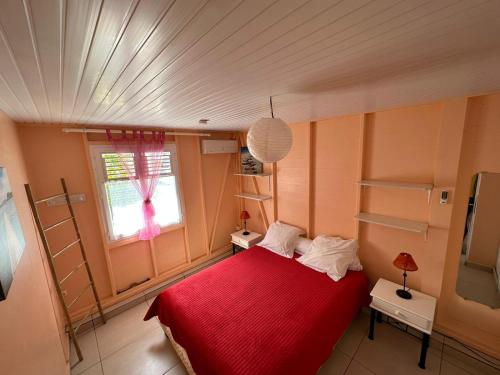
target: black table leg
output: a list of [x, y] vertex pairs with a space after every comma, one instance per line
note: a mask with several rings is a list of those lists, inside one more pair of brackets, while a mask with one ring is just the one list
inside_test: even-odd
[[421, 351], [420, 358], [418, 365], [421, 369], [425, 369], [426, 356], [429, 345], [430, 335], [425, 333], [423, 335]]
[[374, 338], [374, 329], [376, 314], [376, 310], [372, 308], [371, 307], [370, 321], [370, 325], [368, 338], [371, 340], [375, 339]]
[[232, 246], [232, 250], [234, 256], [236, 252], [236, 246], [233, 242]]

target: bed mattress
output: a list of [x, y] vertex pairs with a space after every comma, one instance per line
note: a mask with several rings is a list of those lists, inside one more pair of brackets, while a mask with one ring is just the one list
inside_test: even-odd
[[193, 372], [199, 375], [272, 375], [314, 374], [329, 356], [335, 344], [361, 307], [369, 302], [368, 280], [363, 272], [348, 272], [344, 278], [336, 283], [326, 275], [306, 267], [293, 259], [285, 258], [260, 247], [256, 246], [208, 268], [168, 288], [155, 299], [144, 319], [147, 320], [157, 315], [163, 325], [169, 327], [172, 340], [185, 350]]

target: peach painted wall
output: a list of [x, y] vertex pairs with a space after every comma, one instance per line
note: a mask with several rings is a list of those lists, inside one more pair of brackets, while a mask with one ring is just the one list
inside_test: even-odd
[[44, 256], [39, 246], [37, 233], [35, 229], [23, 184], [28, 181], [24, 160], [19, 142], [19, 138], [15, 125], [0, 112], [0, 166], [6, 167], [13, 192], [16, 206], [21, 222], [26, 242], [26, 247], [15, 274], [13, 282], [6, 300], [0, 302], [0, 372], [6, 375], [29, 374], [69, 374], [69, 366], [66, 358], [68, 347], [68, 341], [62, 341], [58, 331], [61, 324], [57, 305], [53, 305], [51, 294], [52, 283], [48, 281], [44, 266]]
[[450, 225], [450, 236], [447, 246], [447, 253], [440, 303], [441, 308], [438, 312], [438, 320], [443, 329], [449, 333], [495, 356], [500, 358], [500, 309], [493, 309], [472, 301], [467, 301], [456, 294], [455, 290], [463, 231], [466, 216], [470, 182], [473, 174], [482, 171], [500, 173], [500, 94], [476, 97], [469, 99], [462, 143], [462, 150], [459, 164], [455, 195], [455, 199]]
[[[104, 305], [108, 306], [171, 277], [230, 249], [230, 234], [238, 224], [237, 215], [237, 201], [233, 196], [236, 186], [236, 181], [233, 175], [236, 165], [236, 155], [201, 155], [199, 137], [178, 137], [177, 146], [180, 185], [184, 206], [184, 224], [164, 231], [161, 235], [150, 242], [131, 239], [109, 244], [100, 223], [100, 208], [97, 204], [93, 176], [87, 157], [87, 143], [102, 142], [98, 136], [88, 142], [85, 135], [74, 133], [63, 133], [58, 125], [23, 124], [18, 126], [30, 181], [36, 196], [47, 196], [59, 191], [59, 177], [65, 177], [70, 191], [76, 193], [85, 193], [88, 201], [74, 205], [76, 215], [100, 297], [104, 300]], [[61, 228], [49, 240], [55, 249], [62, 247], [74, 234], [70, 228]], [[77, 251], [70, 255], [68, 251], [58, 264], [59, 274], [66, 274], [79, 259]], [[65, 207], [45, 208], [42, 213], [46, 222], [54, 222], [67, 215]], [[85, 273], [82, 272], [65, 287], [69, 297], [73, 295], [85, 284]], [[78, 316], [93, 301], [90, 294], [80, 300], [71, 314]], [[222, 187], [225, 169], [221, 168], [229, 160], [226, 179], [220, 203], [216, 230], [214, 228], [219, 192]], [[118, 296], [113, 296], [113, 289], [120, 291], [147, 279], [151, 280]], [[232, 137], [228, 132], [215, 135], [219, 138]], [[155, 258], [158, 274], [155, 276], [152, 252]], [[109, 250], [109, 268], [105, 254]], [[169, 142], [174, 142], [174, 138], [169, 138]]]
[[[313, 151], [314, 163], [314, 193], [313, 234], [332, 234], [352, 238], [356, 236], [356, 223], [354, 219], [358, 197], [355, 183], [357, 179], [359, 164], [361, 155], [360, 144], [361, 129], [360, 124], [360, 116], [345, 116], [333, 119], [317, 121], [313, 126], [314, 130], [315, 146]], [[342, 197], [342, 199], [331, 199], [334, 197]]]
[[[60, 178], [65, 177], [70, 192], [85, 194], [88, 200], [84, 203], [74, 205], [75, 214], [77, 218], [83, 241], [87, 251], [88, 260], [93, 272], [99, 295], [103, 298], [111, 295], [111, 293], [98, 222], [96, 207], [93, 200], [93, 193], [85, 153], [82, 135], [75, 133], [63, 134], [59, 128], [24, 126], [18, 126], [22, 146], [26, 163], [29, 180], [35, 197], [42, 197], [54, 195], [61, 191]], [[60, 249], [76, 237], [71, 225], [66, 225], [51, 232], [48, 239], [54, 251]], [[60, 279], [68, 273], [81, 261], [77, 246], [70, 251], [65, 252], [57, 262], [57, 269]], [[68, 216], [67, 206], [51, 207], [40, 205], [42, 221], [47, 224], [54, 223]], [[74, 277], [70, 278], [65, 286], [69, 301], [77, 295], [82, 285], [86, 285], [86, 275], [83, 269]], [[92, 300], [91, 293], [86, 293], [75, 306], [75, 310], [89, 305]]]
[[293, 137], [293, 143], [291, 152], [282, 160], [277, 164], [277, 175], [279, 183], [277, 190], [278, 217], [282, 222], [291, 223], [307, 231], [309, 227], [309, 183], [308, 185], [310, 154], [309, 150], [310, 138], [309, 122], [300, 124], [295, 124], [291, 126]]
[[[420, 183], [434, 183], [434, 165], [441, 122], [442, 104], [433, 104], [368, 114], [366, 118], [362, 178], [369, 180], [401, 181]], [[435, 246], [436, 237], [430, 233], [428, 240], [424, 241], [423, 235], [375, 225], [362, 223], [360, 227], [360, 254], [366, 271], [372, 281], [376, 281], [380, 276], [393, 281], [402, 282], [401, 272], [391, 265], [393, 260], [400, 251], [410, 252], [419, 266], [419, 272], [411, 273], [408, 278], [410, 286], [438, 297], [441, 285], [439, 274], [429, 280], [429, 270], [435, 260], [436, 251]], [[420, 221], [428, 222], [431, 206], [438, 203], [433, 200], [428, 205], [426, 192], [397, 189], [363, 187], [361, 197], [361, 211]]]
[[[465, 206], [470, 180], [474, 170], [499, 171], [500, 129], [500, 94], [469, 99], [459, 98], [430, 104], [291, 125], [294, 138], [292, 150], [288, 156], [277, 164], [277, 189], [278, 219], [308, 229], [310, 237], [322, 233], [359, 238], [361, 260], [372, 283], [381, 277], [401, 283], [401, 272], [392, 266], [392, 261], [400, 251], [412, 252], [420, 270], [409, 274], [409, 286], [439, 298], [436, 328], [452, 335], [492, 355], [500, 356], [500, 310], [493, 311], [486, 307], [462, 299], [454, 293], [460, 248], [458, 240], [463, 234], [464, 218], [456, 204]], [[364, 223], [357, 224], [354, 217], [358, 210], [427, 222], [430, 226], [427, 240], [420, 234]], [[427, 193], [418, 191], [360, 187], [355, 183], [360, 179], [373, 179], [435, 184], [429, 203]], [[450, 202], [445, 205], [438, 203], [441, 190], [450, 191]]]

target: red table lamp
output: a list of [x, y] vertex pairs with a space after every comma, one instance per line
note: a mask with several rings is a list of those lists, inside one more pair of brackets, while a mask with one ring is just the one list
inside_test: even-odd
[[411, 299], [412, 297], [411, 293], [406, 289], [406, 279], [407, 275], [406, 271], [415, 271], [419, 269], [410, 253], [401, 252], [396, 258], [393, 262], [393, 265], [400, 269], [404, 271], [403, 275], [404, 279], [403, 289], [399, 289], [395, 292], [398, 296], [404, 299]]
[[249, 235], [251, 233], [247, 231], [246, 224], [246, 220], [250, 219], [250, 215], [249, 215], [248, 211], [244, 210], [240, 212], [240, 219], [244, 221], [244, 232], [241, 234], [245, 235]]

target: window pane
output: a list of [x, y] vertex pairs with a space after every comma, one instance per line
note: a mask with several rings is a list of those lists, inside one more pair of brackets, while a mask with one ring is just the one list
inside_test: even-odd
[[165, 176], [159, 178], [157, 187], [153, 199], [153, 203], [155, 207], [156, 215], [156, 222], [162, 227], [174, 224], [177, 224], [181, 222], [181, 211], [177, 194], [176, 177], [174, 176]]
[[132, 183], [128, 180], [114, 181], [104, 183], [109, 207], [109, 215], [111, 223], [111, 239], [116, 239], [120, 237], [129, 236], [135, 234], [143, 226], [142, 205], [142, 200]]
[[135, 176], [134, 153], [102, 153], [101, 156], [104, 162], [107, 180], [113, 180], [124, 179], [128, 178], [129, 174]]
[[[129, 180], [123, 180], [121, 181], [111, 181], [105, 183], [106, 194], [109, 206], [109, 213], [111, 229], [111, 239], [116, 239], [136, 234], [143, 226], [142, 200], [139, 194], [133, 185]], [[156, 213], [155, 220], [162, 228], [173, 224], [177, 224], [181, 222], [181, 211], [177, 191], [175, 176], [165, 176], [159, 178], [155, 193], [153, 197], [153, 202]]]
[[160, 153], [145, 152], [148, 173], [152, 174], [157, 168], [160, 175], [169, 175], [172, 173], [171, 164], [171, 155], [170, 151], [165, 151], [160, 154]]

